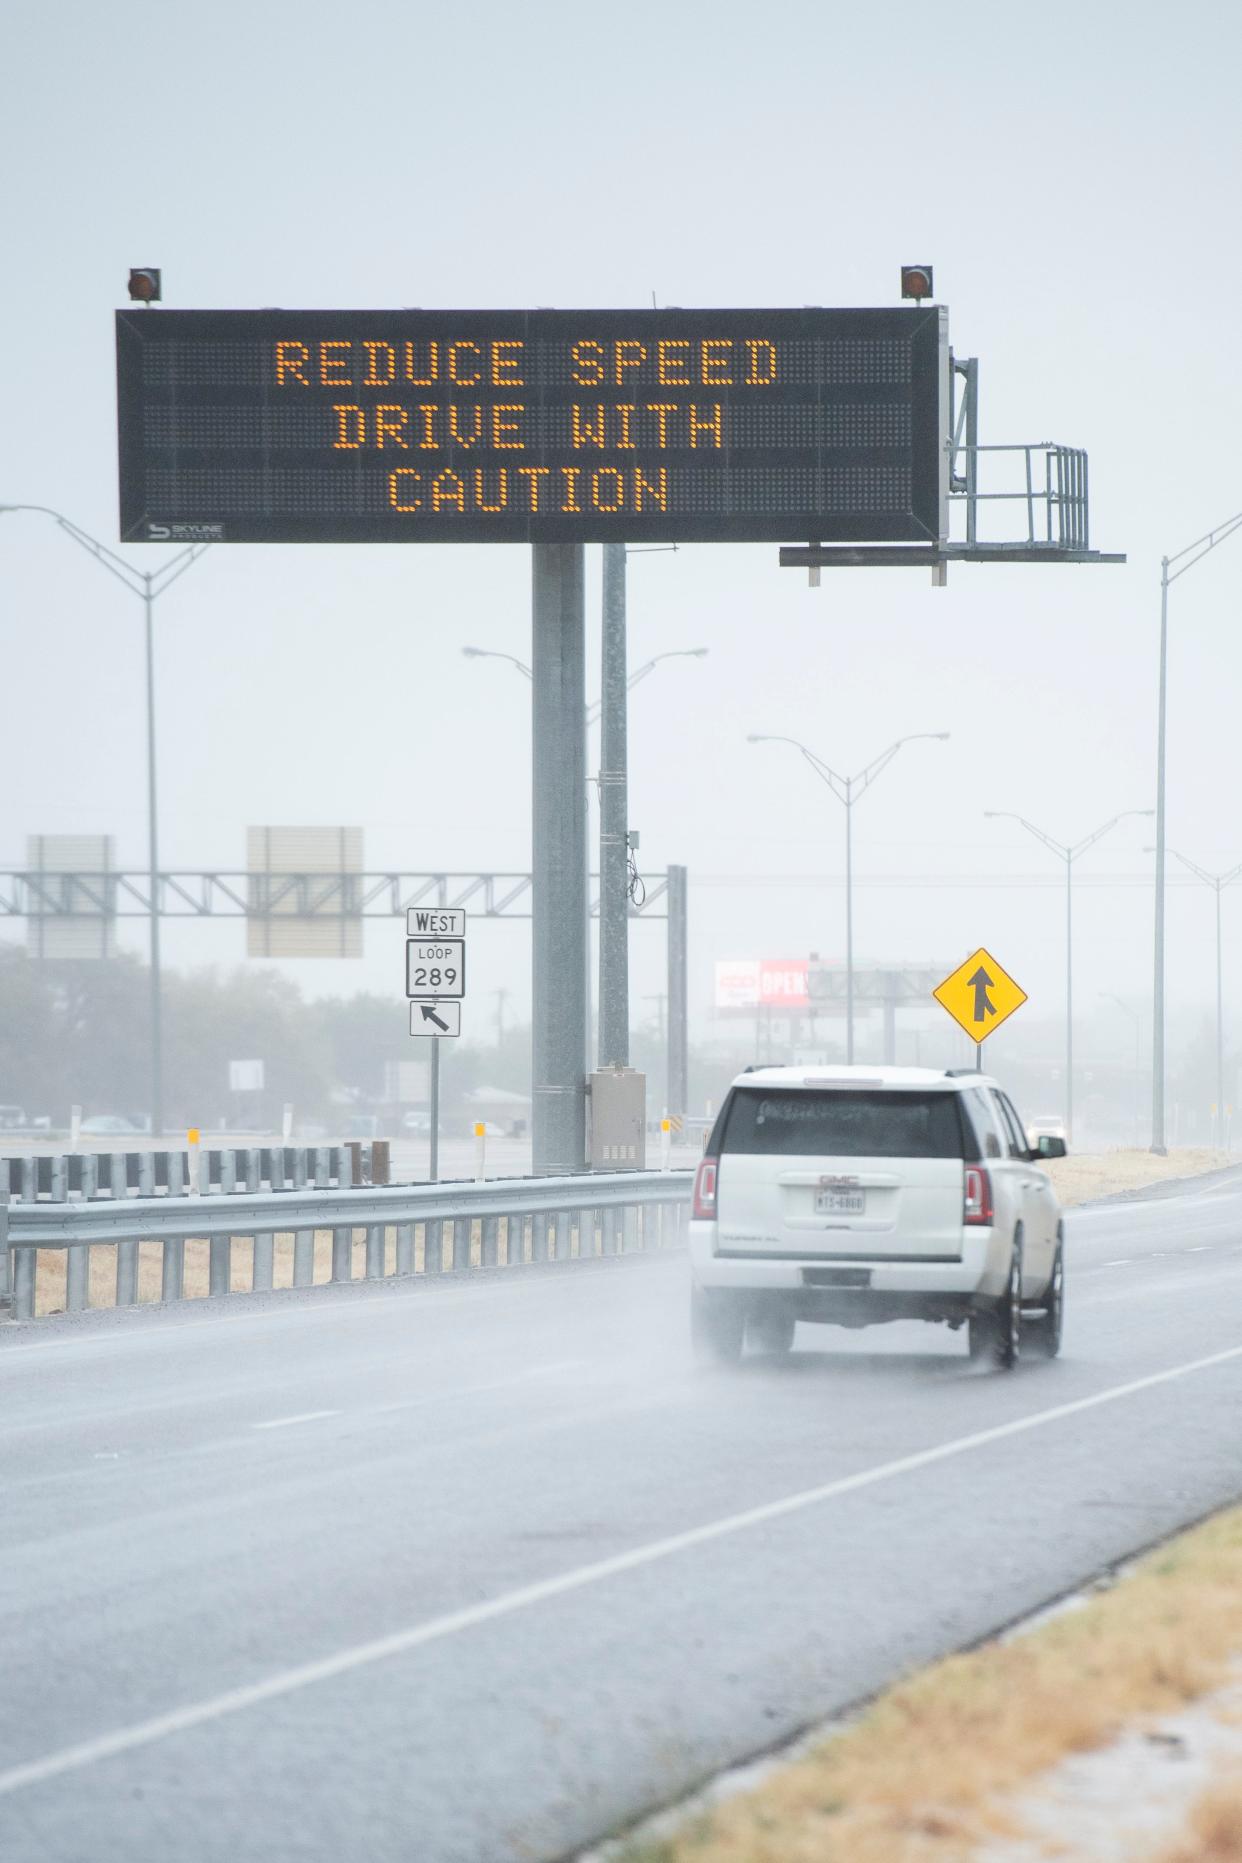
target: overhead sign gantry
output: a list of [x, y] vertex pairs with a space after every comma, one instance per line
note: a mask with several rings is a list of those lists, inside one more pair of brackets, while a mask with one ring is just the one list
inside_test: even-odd
[[[946, 308], [930, 303], [931, 267], [903, 270], [904, 309], [387, 311], [152, 311], [162, 294], [159, 270], [145, 267], [130, 280], [140, 307], [117, 313], [121, 538], [148, 542], [519, 542], [532, 544], [534, 1147], [536, 1171], [578, 1171], [585, 1157], [585, 688], [583, 544], [778, 541], [782, 563], [807, 568], [814, 583], [823, 565], [928, 565], [941, 584], [949, 561], [1108, 561], [1088, 546], [1086, 454], [1069, 447], [988, 448], [978, 443], [978, 365], [952, 357]], [[993, 543], [979, 536], [979, 507], [989, 496], [1025, 504], [1025, 538]], [[979, 484], [983, 456], [1013, 450], [1023, 462], [1019, 488], [989, 493]], [[949, 537], [954, 499], [965, 507], [965, 540]]]
[[950, 372], [946, 309], [894, 309], [434, 312], [120, 311], [117, 322], [122, 538], [135, 541], [519, 542], [880, 540], [927, 544], [942, 536], [947, 517]]

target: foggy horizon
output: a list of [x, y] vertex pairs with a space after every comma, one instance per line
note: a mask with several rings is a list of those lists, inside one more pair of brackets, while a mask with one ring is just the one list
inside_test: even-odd
[[[746, 744], [751, 732], [795, 736], [847, 773], [908, 732], [951, 731], [948, 744], [909, 744], [855, 812], [857, 963], [950, 962], [983, 943], [1024, 983], [1032, 1018], [1062, 1011], [1064, 894], [1057, 859], [995, 810], [1014, 810], [1066, 842], [1153, 800], [1159, 562], [1236, 509], [1238, 251], [1222, 234], [1240, 149], [1222, 42], [1238, 28], [1219, 7], [1193, 7], [1171, 66], [1153, 8], [1126, 21], [1054, 6], [1017, 60], [997, 56], [986, 10], [968, 6], [949, 46], [898, 9], [917, 58], [887, 59], [888, 26], [794, 5], [776, 11], [772, 60], [744, 61], [682, 16], [640, 6], [623, 38], [551, 7], [540, 111], [522, 118], [522, 162], [500, 163], [518, 24], [492, 9], [489, 60], [469, 66], [484, 133], [465, 134], [448, 91], [422, 91], [417, 146], [456, 148], [452, 193], [411, 191], [399, 169], [405, 129], [346, 90], [292, 9], [217, 9], [211, 33], [122, 4], [106, 17], [73, 9], [78, 58], [66, 68], [53, 53], [54, 17], [23, 8], [27, 72], [7, 101], [11, 161], [38, 146], [40, 164], [7, 209], [15, 279], [48, 281], [7, 301], [10, 408], [0, 502], [53, 506], [144, 570], [169, 552], [117, 543], [113, 324], [129, 264], [161, 264], [166, 306], [641, 305], [896, 305], [899, 264], [930, 260], [956, 354], [980, 358], [982, 442], [1054, 438], [1090, 451], [1093, 546], [1128, 553], [1125, 566], [951, 566], [945, 590], [923, 570], [827, 570], [817, 591], [769, 545], [693, 545], [629, 561], [629, 666], [671, 649], [709, 647], [707, 658], [661, 664], [630, 700], [630, 813], [643, 873], [690, 870], [690, 1027], [708, 1035], [717, 959], [844, 954], [843, 810], [787, 746]], [[530, 691], [512, 666], [462, 656], [466, 645], [530, 658], [530, 569], [525, 547], [215, 546], [156, 606], [161, 865], [240, 870], [250, 824], [358, 824], [368, 869], [525, 871], [529, 864]], [[0, 588], [23, 683], [4, 738], [2, 865], [23, 867], [28, 834], [111, 833], [122, 867], [146, 863], [140, 605], [44, 517], [0, 514]], [[1229, 627], [1242, 560], [1236, 543], [1197, 568], [1170, 592], [1169, 845], [1215, 872], [1242, 858], [1232, 801], [1242, 756], [1232, 724], [1239, 649]], [[1102, 989], [1151, 1004], [1151, 823], [1124, 821], [1075, 867], [1075, 994], [1086, 1018]], [[1169, 1038], [1213, 1006], [1212, 898], [1170, 859], [1168, 905]], [[488, 991], [504, 986], [529, 1014], [529, 930], [472, 919], [467, 1040], [486, 1039]], [[309, 995], [390, 990], [400, 1020], [401, 924], [367, 921], [363, 960], [281, 964]], [[454, 53], [449, 23], [362, 4], [350, 30], [418, 73]], [[164, 922], [164, 964], [181, 969], [241, 962], [243, 924]], [[632, 1022], [663, 986], [663, 925], [631, 926]], [[145, 144], [104, 133], [124, 95], [151, 97], [161, 126]], [[1226, 1002], [1242, 1009], [1237, 899], [1225, 894]], [[588, 549], [588, 693], [598, 693], [599, 551]], [[1076, 150], [1069, 199], [1044, 170], [1045, 149], [1069, 138]], [[883, 111], [844, 76], [882, 73]], [[192, 45], [197, 82], [183, 97], [171, 76]], [[826, 84], [788, 107], [818, 55]], [[144, 921], [120, 921], [121, 947], [144, 949]], [[281, 71], [282, 114], [265, 111], [272, 70]], [[689, 69], [699, 109], [679, 109]], [[991, 1046], [1000, 1066], [1017, 1020]]]

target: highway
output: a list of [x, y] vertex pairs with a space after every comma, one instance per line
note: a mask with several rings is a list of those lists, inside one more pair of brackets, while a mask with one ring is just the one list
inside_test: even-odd
[[860, 1334], [803, 1328], [789, 1360], [749, 1359], [737, 1373], [697, 1372], [688, 1361], [685, 1260], [632, 1260], [460, 1282], [376, 1284], [0, 1327], [0, 1850], [8, 1863], [293, 1863], [479, 1863], [558, 1858], [937, 1655], [990, 1633], [1242, 1492], [1242, 1171], [1196, 1189], [1070, 1214], [1066, 1355], [1005, 1374], [969, 1365], [963, 1335], [903, 1324]]

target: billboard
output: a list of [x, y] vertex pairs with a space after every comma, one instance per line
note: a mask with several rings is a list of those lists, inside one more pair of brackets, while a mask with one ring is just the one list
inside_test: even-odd
[[797, 958], [788, 960], [717, 960], [715, 972], [715, 1005], [717, 1009], [744, 1009], [767, 1008], [798, 1009], [809, 1008], [811, 1001], [808, 988], [808, 958]]
[[116, 957], [117, 951], [116, 928], [115, 843], [111, 835], [36, 834], [27, 836], [27, 866], [32, 880], [27, 889], [26, 951], [32, 958], [73, 961]]
[[910, 305], [893, 309], [389, 311], [176, 311], [132, 308], [117, 313], [121, 536], [125, 541], [426, 542], [645, 541], [930, 542], [947, 533], [948, 335], [943, 307]]
[[361, 874], [363, 863], [363, 831], [361, 827], [260, 826], [247, 828], [247, 956], [261, 958], [360, 958], [363, 954], [363, 931], [356, 876]]

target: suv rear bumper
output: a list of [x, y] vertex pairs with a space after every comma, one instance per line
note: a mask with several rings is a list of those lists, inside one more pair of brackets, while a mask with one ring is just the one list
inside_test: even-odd
[[[693, 1278], [697, 1287], [742, 1293], [799, 1295], [798, 1305], [811, 1308], [885, 1306], [893, 1296], [896, 1305], [913, 1310], [925, 1298], [928, 1306], [985, 1303], [1001, 1298], [1007, 1284], [1011, 1247], [1009, 1240], [992, 1227], [973, 1226], [962, 1229], [960, 1258], [895, 1261], [865, 1254], [793, 1259], [769, 1254], [743, 1255], [735, 1243], [728, 1254], [717, 1254], [717, 1224], [692, 1221], [689, 1226], [689, 1251]], [[864, 1274], [867, 1280], [855, 1285], [833, 1286], [827, 1278], [837, 1272], [850, 1278]]]

